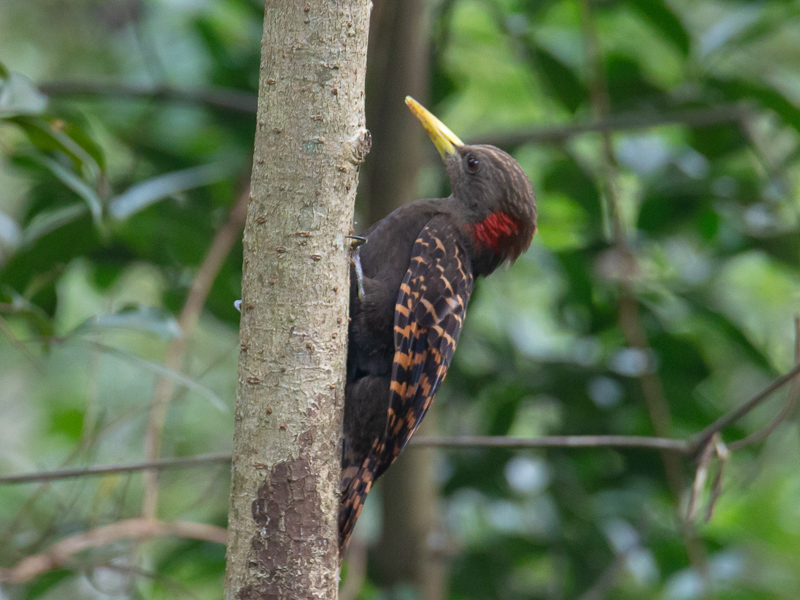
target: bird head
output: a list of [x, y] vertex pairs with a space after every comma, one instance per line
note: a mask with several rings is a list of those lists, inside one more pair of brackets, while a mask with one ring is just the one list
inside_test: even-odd
[[477, 251], [494, 254], [494, 260], [489, 261], [495, 266], [505, 260], [514, 260], [529, 247], [536, 228], [537, 213], [534, 192], [529, 179], [517, 161], [504, 151], [490, 145], [466, 145], [441, 121], [411, 97], [406, 97], [406, 103], [425, 128], [444, 161], [451, 184], [452, 196], [459, 204]]

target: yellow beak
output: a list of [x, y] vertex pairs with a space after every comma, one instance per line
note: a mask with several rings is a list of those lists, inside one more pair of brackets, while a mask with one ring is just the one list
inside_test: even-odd
[[405, 102], [412, 112], [419, 120], [429, 135], [444, 161], [448, 156], [456, 154], [456, 147], [464, 145], [462, 141], [445, 125], [436, 117], [410, 96], [406, 96]]

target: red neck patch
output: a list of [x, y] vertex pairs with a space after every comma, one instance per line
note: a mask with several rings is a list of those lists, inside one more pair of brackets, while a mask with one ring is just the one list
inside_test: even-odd
[[472, 235], [477, 244], [484, 248], [489, 249], [499, 254], [505, 250], [513, 243], [513, 238], [521, 231], [521, 224], [519, 220], [503, 212], [494, 212], [481, 221], [470, 227]]

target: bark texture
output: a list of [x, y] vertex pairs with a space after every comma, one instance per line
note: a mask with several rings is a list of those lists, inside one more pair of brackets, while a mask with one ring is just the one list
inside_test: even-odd
[[369, 0], [267, 0], [266, 5], [251, 195], [244, 235], [244, 262], [239, 371], [229, 524], [226, 588], [227, 600], [336, 598], [338, 581], [337, 523], [341, 426], [347, 338], [349, 239], [358, 168], [369, 148], [369, 136], [364, 127], [364, 83], [369, 12]]

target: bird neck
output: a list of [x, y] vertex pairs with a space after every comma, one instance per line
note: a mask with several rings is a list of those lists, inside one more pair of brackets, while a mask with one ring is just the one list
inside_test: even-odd
[[507, 260], [514, 262], [530, 245], [532, 236], [536, 229], [535, 224], [528, 224], [523, 220], [502, 211], [498, 211], [490, 214], [482, 220], [467, 226], [467, 231], [472, 243], [472, 260], [473, 272], [477, 275], [487, 275], [494, 271], [500, 264]]
[[480, 250], [490, 250], [499, 255], [504, 255], [516, 245], [515, 240], [523, 228], [520, 220], [506, 213], [498, 211], [490, 214], [481, 221], [469, 226], [473, 241]]

